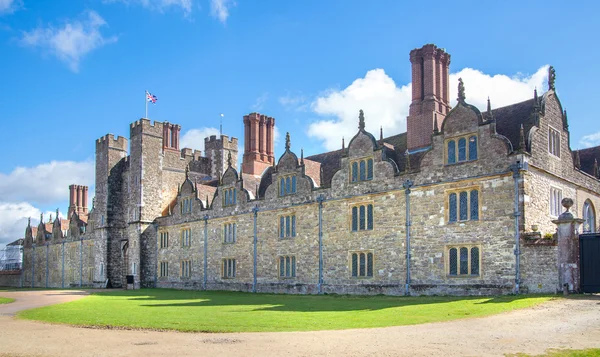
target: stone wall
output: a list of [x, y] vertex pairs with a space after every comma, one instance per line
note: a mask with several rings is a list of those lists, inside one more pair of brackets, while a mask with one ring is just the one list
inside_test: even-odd
[[21, 281], [22, 275], [22, 271], [20, 270], [16, 270], [14, 271], [0, 271], [0, 287], [21, 287], [22, 279]]

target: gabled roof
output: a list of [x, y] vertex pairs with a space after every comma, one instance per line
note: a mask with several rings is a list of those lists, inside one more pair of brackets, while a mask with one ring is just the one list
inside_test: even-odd
[[594, 160], [597, 160], [600, 165], [600, 146], [579, 150], [580, 162], [581, 166], [581, 170], [593, 176], [594, 174], [593, 170], [594, 166]]
[[[332, 178], [336, 171], [340, 170], [340, 160], [345, 150], [340, 149], [338, 150], [332, 151], [320, 154], [310, 156], [305, 158], [305, 161], [308, 160], [315, 162], [320, 163], [320, 170], [322, 170], [322, 181], [320, 182], [320, 186], [325, 187], [330, 187]], [[314, 179], [316, 178], [310, 176]]]
[[[496, 132], [508, 138], [515, 150], [519, 147], [519, 136], [521, 123], [523, 125], [526, 142], [531, 129], [535, 124], [535, 118], [534, 114], [535, 106], [535, 99], [533, 98], [525, 101], [498, 108], [492, 110], [493, 117], [496, 121]], [[489, 116], [487, 112], [482, 113], [484, 120], [490, 120]]]

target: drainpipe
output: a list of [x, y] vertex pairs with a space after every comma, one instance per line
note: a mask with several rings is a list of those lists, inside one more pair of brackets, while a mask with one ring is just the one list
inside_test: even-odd
[[158, 225], [155, 221], [153, 224], [156, 234], [156, 242], [155, 257], [156, 257], [155, 261], [156, 265], [155, 264], [154, 283], [154, 288], [157, 288], [159, 263], [158, 264], [158, 259], [160, 244], [160, 233], [158, 229]]
[[35, 244], [33, 244], [32, 257], [32, 278], [31, 287], [34, 288], [35, 286], [34, 282], [35, 280]]
[[514, 293], [519, 295], [520, 289], [520, 253], [520, 239], [519, 218], [521, 215], [519, 203], [519, 180], [521, 177], [520, 171], [525, 167], [519, 159], [515, 164], [510, 165], [509, 169], [513, 172], [515, 200], [514, 201], [514, 212], [515, 234], [515, 249], [514, 251], [516, 268], [515, 266], [515, 288]]
[[208, 246], [207, 248], [208, 240], [208, 228], [207, 228], [209, 216], [205, 214], [204, 219], [205, 223], [204, 230], [204, 242], [203, 269], [203, 290], [206, 290], [207, 286], [207, 260]]
[[323, 203], [325, 198], [322, 194], [317, 197], [317, 201], [319, 206], [318, 231], [319, 243], [319, 264], [318, 287], [318, 294], [322, 294], [323, 276], [323, 238], [322, 221], [322, 217]]
[[252, 292], [256, 294], [257, 278], [257, 215], [259, 210], [258, 205], [254, 205], [256, 206], [251, 210], [254, 214], [254, 235], [253, 246], [254, 250], [253, 271], [253, 279]]
[[48, 284], [49, 266], [48, 258], [49, 252], [49, 245], [50, 244], [46, 243], [46, 266], [45, 287], [48, 288]]
[[411, 280], [410, 271], [410, 262], [411, 258], [410, 247], [410, 228], [411, 224], [410, 215], [410, 196], [411, 190], [409, 189], [413, 186], [413, 182], [411, 180], [407, 180], [402, 184], [405, 190], [406, 210], [406, 215], [405, 219], [406, 225], [406, 274], [405, 295], [408, 296], [410, 295], [410, 284]]
[[62, 283], [62, 287], [64, 290], [64, 276], [65, 258], [65, 243], [63, 240], [62, 245], [62, 277], [61, 275]]
[[79, 285], [80, 289], [82, 287], [83, 269], [83, 239], [84, 238], [80, 239], [80, 280]]

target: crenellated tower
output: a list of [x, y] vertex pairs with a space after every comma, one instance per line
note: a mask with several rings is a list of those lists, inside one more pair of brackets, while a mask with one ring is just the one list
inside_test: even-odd
[[221, 176], [225, 171], [228, 165], [227, 160], [228, 155], [231, 154], [232, 162], [236, 164], [238, 156], [238, 139], [234, 137], [230, 138], [226, 135], [222, 135], [218, 139], [215, 134], [205, 139], [205, 156], [211, 160], [211, 170], [210, 175], [215, 179], [220, 172]]
[[433, 121], [437, 121], [437, 127], [441, 128], [442, 122], [451, 109], [449, 98], [449, 75], [450, 55], [444, 50], [432, 44], [427, 44], [421, 48], [412, 50], [410, 54], [410, 59], [412, 71], [412, 99], [407, 120], [407, 147], [410, 152], [429, 147], [431, 143], [431, 137], [435, 125]]

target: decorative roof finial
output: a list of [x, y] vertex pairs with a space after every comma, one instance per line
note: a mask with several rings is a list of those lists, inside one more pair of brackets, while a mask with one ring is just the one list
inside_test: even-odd
[[437, 118], [437, 113], [434, 113], [434, 124], [433, 133], [437, 135], [438, 133], [439, 135], [439, 130]]
[[462, 78], [459, 78], [458, 81], [459, 81], [458, 88], [458, 101], [464, 103], [466, 97], [465, 96], [465, 91], [464, 84]]
[[300, 165], [304, 165], [304, 159], [303, 152], [303, 148], [301, 148], [301, 152]]
[[553, 66], [550, 66], [548, 70], [548, 84], [549, 90], [555, 90], [555, 83], [556, 77], [555, 70]]
[[185, 178], [186, 180], [189, 179], [189, 166], [186, 165], [185, 170]]
[[599, 171], [597, 159], [594, 160], [593, 172], [593, 176], [598, 178], [600, 176], [600, 172]]
[[568, 130], [569, 125], [568, 124], [567, 113], [566, 108], [563, 113], [563, 126], [565, 130]]
[[287, 152], [288, 151], [289, 151], [291, 146], [290, 141], [290, 135], [288, 131], [286, 134], [285, 148]]
[[359, 130], [363, 131], [365, 127], [365, 124], [364, 113], [362, 109], [360, 110], [359, 111]]
[[227, 159], [228, 167], [231, 167], [232, 165], [232, 160], [231, 151], [228, 151], [228, 157]]
[[40, 224], [43, 224], [44, 220], [43, 219], [43, 213], [41, 213], [40, 216]]
[[490, 98], [488, 95], [487, 102], [487, 114], [491, 116], [491, 105]]
[[523, 124], [520, 125], [519, 140], [519, 150], [524, 151], [526, 150], [525, 139], [524, 133], [524, 129]]
[[59, 219], [59, 208], [57, 208], [56, 211], [56, 219]]
[[31, 217], [29, 217], [28, 220], [28, 227], [32, 226], [31, 225]]
[[380, 141], [383, 142], [383, 130], [381, 125], [380, 128]]
[[52, 214], [50, 214], [48, 223], [51, 223], [53, 218]]
[[345, 144], [344, 137], [342, 137], [342, 150], [345, 150]]
[[576, 152], [575, 150], [575, 159], [574, 166], [578, 169], [582, 168], [581, 167], [580, 158], [580, 154], [578, 149]]

